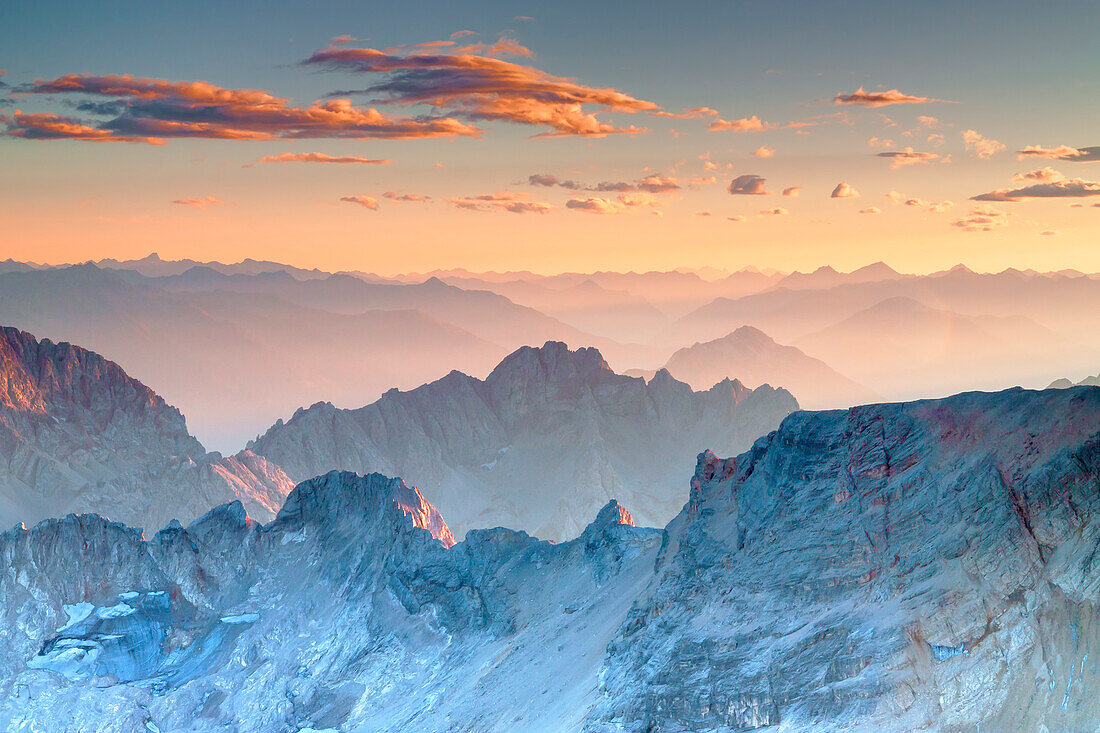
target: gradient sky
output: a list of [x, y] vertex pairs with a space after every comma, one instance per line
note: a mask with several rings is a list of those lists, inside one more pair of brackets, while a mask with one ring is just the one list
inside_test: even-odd
[[[0, 4], [0, 161], [0, 257], [49, 262], [146, 256], [234, 261], [248, 256], [316, 267], [392, 273], [440, 268], [566, 270], [763, 266], [806, 270], [826, 263], [848, 270], [878, 259], [913, 273], [964, 263], [984, 271], [1009, 267], [1100, 271], [1100, 101], [1099, 4], [1092, 2], [846, 3], [796, 2], [664, 3], [410, 3], [110, 2], [87, 4], [47, 2]], [[366, 88], [331, 122], [317, 124], [316, 105], [335, 105], [333, 92]], [[317, 162], [323, 156], [391, 161], [385, 164]], [[530, 176], [552, 176], [572, 187], [531, 185]], [[662, 115], [705, 106], [711, 110], [683, 120]], [[645, 129], [635, 134], [586, 135], [609, 127]], [[262, 158], [313, 153], [309, 160], [260, 162]], [[200, 91], [174, 82], [208, 81]], [[219, 90], [261, 90], [272, 97]], [[1021, 158], [1028, 145], [1046, 150]], [[860, 197], [830, 196], [853, 188]]]

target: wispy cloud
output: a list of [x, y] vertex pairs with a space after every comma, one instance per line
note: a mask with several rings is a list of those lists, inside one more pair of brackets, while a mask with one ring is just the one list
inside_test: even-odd
[[379, 207], [379, 203], [376, 198], [366, 195], [356, 195], [341, 197], [340, 201], [358, 205], [370, 210], [377, 210]]
[[783, 124], [761, 120], [758, 116], [754, 115], [750, 117], [733, 120], [726, 120], [719, 117], [712, 121], [708, 126], [710, 131], [730, 131], [744, 133], [760, 132], [783, 129], [789, 129], [806, 127], [812, 124], [808, 122], [790, 122]]
[[[476, 120], [505, 121], [527, 125], [548, 127], [552, 130], [539, 136], [576, 136], [599, 137], [611, 134], [633, 134], [646, 131], [633, 126], [621, 127], [599, 119], [594, 112], [584, 110], [585, 104], [615, 113], [658, 112], [658, 105], [613, 89], [586, 86], [570, 79], [553, 76], [536, 68], [472, 53], [425, 53], [399, 54], [368, 48], [329, 47], [316, 52], [302, 63], [329, 69], [386, 75], [384, 79], [360, 92], [379, 96], [382, 102], [400, 104], [425, 104], [448, 109], [454, 114]], [[341, 92], [340, 96], [357, 92]]]
[[940, 158], [939, 154], [928, 152], [920, 152], [916, 151], [911, 147], [907, 147], [902, 151], [895, 151], [878, 153], [875, 157], [889, 159], [891, 163], [891, 168], [896, 169], [916, 164], [923, 164]]
[[6, 126], [5, 134], [11, 137], [33, 140], [54, 140], [65, 139], [89, 142], [109, 142], [140, 143], [163, 145], [164, 139], [157, 137], [123, 134], [111, 130], [89, 126], [80, 121], [50, 113], [26, 113], [16, 110]]
[[384, 198], [399, 202], [422, 203], [430, 203], [435, 200], [430, 196], [407, 193], [401, 194], [389, 191], [382, 194]]
[[969, 129], [961, 133], [967, 150], [977, 157], [983, 159], [989, 159], [995, 154], [1003, 150], [1007, 147], [998, 141], [985, 137], [973, 129]]
[[1100, 196], [1100, 183], [1077, 178], [1067, 178], [1050, 167], [1015, 176], [1013, 180], [1018, 183], [1025, 183], [1029, 185], [999, 189], [971, 197], [973, 201], [1017, 202], [1032, 198], [1075, 198]]
[[266, 156], [259, 159], [259, 163], [287, 163], [291, 162], [312, 163], [348, 164], [386, 165], [392, 163], [392, 159], [370, 159], [358, 156], [333, 156], [323, 153], [313, 152], [311, 153], [285, 153], [273, 156]]
[[680, 112], [670, 112], [662, 110], [648, 112], [651, 116], [664, 118], [677, 119], [699, 119], [712, 116], [718, 116], [719, 113], [714, 109], [707, 107], [697, 107], [684, 110]]
[[950, 226], [969, 232], [992, 231], [1008, 225], [1013, 214], [990, 206], [980, 206], [971, 210], [967, 216], [951, 221]]
[[1100, 146], [1081, 148], [1076, 148], [1064, 145], [1051, 148], [1045, 148], [1041, 146], [1029, 146], [1017, 151], [1018, 158], [1023, 159], [1035, 157], [1074, 162], [1091, 162], [1100, 161]]
[[659, 200], [650, 194], [644, 193], [624, 193], [615, 198], [607, 197], [594, 197], [574, 198], [569, 200], [565, 203], [566, 208], [584, 213], [604, 215], [611, 215], [624, 214], [636, 210], [650, 209], [654, 214], [661, 215], [662, 213], [658, 208]]
[[834, 96], [833, 103], [839, 105], [856, 105], [874, 108], [899, 104], [916, 104], [932, 102], [941, 102], [946, 101], [928, 97], [916, 96], [902, 93], [897, 88], [884, 91], [867, 91], [861, 85], [855, 92], [847, 94], [841, 93]]
[[608, 192], [629, 192], [638, 191], [650, 193], [668, 193], [682, 189], [681, 180], [675, 177], [653, 174], [634, 181], [606, 181], [593, 184], [586, 184], [573, 180], [561, 179], [551, 174], [533, 174], [528, 177], [528, 183], [533, 186], [550, 187], [557, 187], [577, 191]]
[[218, 206], [223, 205], [222, 201], [212, 196], [207, 196], [202, 198], [188, 198], [173, 200], [172, 204], [182, 205], [204, 210], [212, 206]]
[[545, 214], [554, 208], [551, 204], [529, 200], [529, 194], [507, 191], [497, 193], [453, 198], [449, 199], [450, 203], [460, 209], [485, 212], [498, 211], [520, 214], [532, 213]]
[[402, 139], [480, 135], [480, 130], [451, 117], [388, 118], [377, 110], [354, 107], [349, 99], [336, 99], [303, 107], [290, 106], [286, 100], [261, 90], [224, 88], [203, 81], [179, 82], [122, 75], [105, 76], [71, 75], [32, 83], [26, 93], [44, 95], [78, 94], [119, 99], [118, 104], [93, 106], [92, 112], [112, 111], [112, 118], [90, 125], [82, 121], [63, 120], [55, 115], [16, 115], [5, 133], [11, 136], [38, 139], [65, 139], [160, 143], [166, 138], [206, 138], [232, 140], [304, 139], [313, 138]]

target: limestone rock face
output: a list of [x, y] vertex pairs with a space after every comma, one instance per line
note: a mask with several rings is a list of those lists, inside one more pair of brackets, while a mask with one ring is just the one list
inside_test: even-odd
[[661, 371], [650, 382], [613, 373], [595, 348], [570, 351], [563, 343], [549, 342], [541, 348], [524, 347], [503, 360], [484, 381], [457, 372], [409, 392], [390, 391], [377, 402], [357, 410], [342, 410], [323, 402], [297, 412], [287, 423], [278, 423], [248, 448], [280, 465], [292, 479], [300, 480], [335, 469], [398, 475], [420, 487], [460, 537], [470, 528], [508, 526], [556, 541], [577, 537], [594, 514], [612, 498], [620, 498], [640, 525], [662, 526], [680, 509], [687, 497], [682, 479], [682, 466], [689, 465], [702, 445], [727, 454], [744, 450], [759, 436], [775, 428], [798, 405], [787, 391], [765, 387], [750, 390], [728, 379], [701, 393]]
[[228, 459], [209, 453], [188, 433], [183, 416], [147, 387], [126, 374], [120, 366], [78, 346], [42, 340], [13, 328], [0, 328], [0, 526], [8, 527], [20, 522], [30, 525], [45, 518], [72, 512], [96, 512], [134, 526], [157, 528], [174, 518], [191, 522], [213, 506], [239, 498], [253, 516], [270, 520], [294, 484], [275, 464], [247, 451]]
[[1069, 391], [970, 393], [941, 400], [854, 408], [846, 412], [798, 413], [735, 460], [701, 454], [686, 509], [668, 526], [651, 590], [637, 601], [608, 651], [601, 687], [603, 700], [589, 721], [597, 730], [745, 730], [778, 725], [791, 730], [1094, 730], [1100, 717], [1096, 655], [1100, 637], [1096, 608], [1100, 585], [1095, 559], [1100, 531], [1100, 388], [1076, 388]]

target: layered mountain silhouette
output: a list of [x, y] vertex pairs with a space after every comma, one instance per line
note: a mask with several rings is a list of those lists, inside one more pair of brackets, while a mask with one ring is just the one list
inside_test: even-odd
[[817, 413], [799, 411], [737, 458], [698, 455], [687, 502], [663, 532], [631, 526], [629, 506], [609, 501], [575, 540], [554, 545], [508, 529], [476, 530], [449, 550], [396, 502], [408, 487], [383, 476], [333, 472], [298, 485], [274, 521], [250, 522], [239, 502], [221, 506], [193, 523], [147, 535], [93, 515], [71, 516], [0, 534], [0, 620], [0, 722], [41, 730], [349, 731], [539, 730], [748, 730], [779, 726], [793, 730], [1089, 730], [1099, 714], [1094, 646], [1100, 642], [1095, 554], [1100, 528], [1100, 388], [1035, 391], [1018, 390]]
[[809, 409], [825, 409], [850, 406], [875, 401], [877, 397], [875, 393], [837, 372], [824, 362], [809, 356], [796, 347], [778, 344], [765, 333], [750, 326], [742, 326], [724, 337], [677, 350], [664, 366], [671, 374], [700, 390], [725, 378], [736, 378], [747, 385], [769, 384], [783, 387], [793, 393], [802, 407]]
[[821, 358], [881, 393], [910, 398], [921, 395], [943, 395], [969, 388], [994, 389], [1007, 383], [1045, 383], [1045, 376], [1054, 364], [1060, 363], [1074, 348], [1066, 339], [1023, 316], [965, 316], [951, 311], [931, 308], [912, 299], [899, 296], [882, 301], [832, 326], [799, 339], [796, 344], [808, 353]]
[[685, 499], [675, 472], [705, 444], [727, 453], [745, 449], [798, 407], [787, 391], [764, 386], [751, 390], [728, 378], [698, 393], [663, 370], [649, 381], [616, 374], [593, 347], [574, 351], [557, 341], [539, 348], [523, 347], [506, 358], [483, 380], [457, 372], [408, 392], [389, 391], [375, 403], [356, 410], [339, 409], [328, 403], [318, 403], [275, 425], [248, 447], [279, 465], [296, 481], [335, 469], [399, 475], [422, 489], [459, 535], [474, 527], [509, 526], [555, 541], [575, 537], [595, 512], [612, 497], [624, 502], [642, 525], [660, 526], [678, 511]]

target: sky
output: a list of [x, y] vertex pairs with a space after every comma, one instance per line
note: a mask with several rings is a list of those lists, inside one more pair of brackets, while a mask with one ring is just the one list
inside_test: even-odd
[[1100, 270], [1100, 57], [1096, 43], [1100, 4], [1093, 2], [1021, 3], [705, 2], [228, 3], [200, 2], [2, 3], [0, 13], [0, 257], [53, 263], [144, 256], [229, 261], [250, 257], [313, 267], [395, 273], [454, 267], [545, 272], [754, 266], [806, 270], [827, 264], [846, 270], [880, 260], [907, 272], [929, 272], [961, 262], [982, 271], [1016, 268]]

